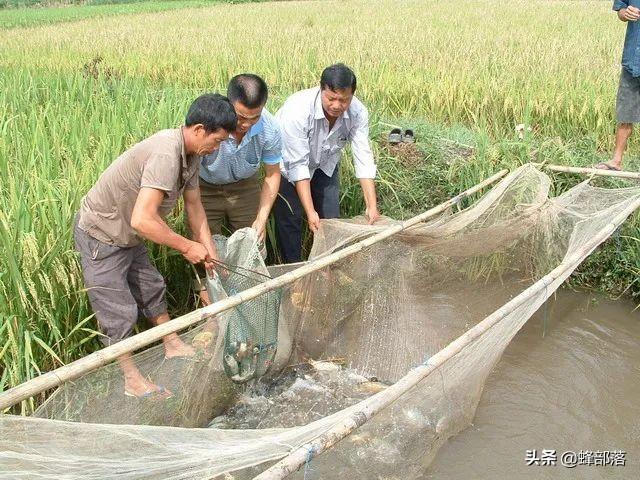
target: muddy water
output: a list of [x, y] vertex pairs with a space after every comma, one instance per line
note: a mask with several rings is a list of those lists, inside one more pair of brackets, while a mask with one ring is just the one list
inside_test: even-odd
[[[495, 479], [640, 479], [640, 311], [632, 312], [634, 304], [627, 301], [613, 301], [591, 294], [560, 291], [555, 299], [537, 313], [515, 337], [487, 382], [472, 426], [450, 440], [441, 448], [432, 464], [421, 476], [420, 480]], [[559, 465], [562, 451], [598, 451], [626, 450], [626, 467], [581, 466], [569, 468]], [[526, 466], [526, 450], [554, 449], [558, 453], [558, 466]]]

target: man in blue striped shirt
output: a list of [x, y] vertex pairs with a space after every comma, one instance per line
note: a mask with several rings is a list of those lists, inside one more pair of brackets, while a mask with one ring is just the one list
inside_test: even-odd
[[[255, 74], [241, 74], [232, 78], [228, 84], [227, 97], [234, 107], [237, 117], [237, 127], [215, 152], [203, 158], [200, 169], [200, 188], [201, 198], [212, 234], [219, 233], [228, 235], [243, 227], [252, 227], [256, 230], [261, 241], [264, 241], [267, 221], [280, 187], [280, 163], [282, 158], [280, 129], [274, 117], [264, 108], [268, 98], [268, 89], [264, 80]], [[261, 189], [258, 180], [258, 175], [261, 165], [264, 165], [264, 181]], [[208, 299], [203, 295], [203, 303], [207, 303]]]
[[596, 168], [611, 170], [621, 170], [623, 155], [633, 128], [633, 123], [640, 123], [640, 24], [638, 20], [640, 16], [640, 0], [614, 0], [613, 10], [617, 12], [618, 18], [624, 22], [628, 21], [622, 59], [622, 68], [616, 102], [616, 114], [618, 125], [615, 143], [614, 155], [611, 161], [598, 164]]

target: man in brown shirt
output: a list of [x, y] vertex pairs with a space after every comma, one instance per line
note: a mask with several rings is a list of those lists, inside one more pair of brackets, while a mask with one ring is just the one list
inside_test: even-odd
[[[184, 127], [161, 131], [130, 148], [109, 166], [82, 200], [74, 229], [75, 246], [80, 253], [85, 287], [107, 346], [130, 335], [140, 313], [156, 325], [169, 321], [165, 299], [165, 280], [151, 263], [143, 239], [167, 246], [179, 251], [191, 264], [203, 264], [212, 271], [217, 255], [200, 197], [198, 182], [201, 157], [214, 151], [236, 126], [236, 114], [227, 98], [217, 94], [205, 94], [196, 99], [188, 111]], [[143, 377], [129, 353], [118, 360], [125, 376], [125, 395], [139, 397], [171, 394]], [[174, 207], [180, 194], [184, 199], [184, 204], [193, 240], [183, 237], [170, 229], [163, 219]], [[190, 356], [194, 353], [192, 348], [181, 341], [176, 333], [163, 338], [166, 358]]]

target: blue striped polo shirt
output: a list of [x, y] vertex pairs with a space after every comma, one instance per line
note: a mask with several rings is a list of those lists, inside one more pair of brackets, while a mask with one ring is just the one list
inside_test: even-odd
[[257, 173], [261, 162], [265, 164], [279, 164], [282, 158], [281, 136], [279, 126], [276, 119], [268, 111], [263, 110], [259, 120], [245, 135], [239, 145], [232, 135], [220, 144], [220, 148], [212, 153], [203, 157], [200, 169], [200, 178], [209, 184], [221, 185], [233, 183], [249, 178]]

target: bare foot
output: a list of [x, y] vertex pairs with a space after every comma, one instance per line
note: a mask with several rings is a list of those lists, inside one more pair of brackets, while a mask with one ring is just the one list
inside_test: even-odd
[[172, 336], [164, 339], [165, 355], [167, 359], [171, 358], [180, 357], [191, 357], [195, 355], [195, 350], [190, 346], [185, 343], [176, 335]]

